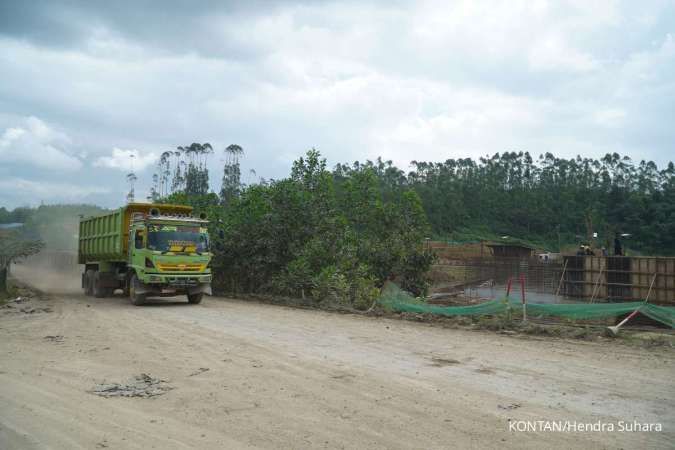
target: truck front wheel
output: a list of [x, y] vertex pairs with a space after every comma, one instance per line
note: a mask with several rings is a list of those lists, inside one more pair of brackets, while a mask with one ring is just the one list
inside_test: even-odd
[[146, 298], [146, 294], [142, 294], [137, 292], [140, 286], [140, 282], [135, 272], [131, 277], [129, 281], [129, 293], [130, 299], [132, 304], [137, 306], [145, 303]]
[[188, 302], [191, 304], [198, 304], [202, 301], [203, 293], [199, 292], [201, 293], [189, 294], [187, 295], [188, 299]]

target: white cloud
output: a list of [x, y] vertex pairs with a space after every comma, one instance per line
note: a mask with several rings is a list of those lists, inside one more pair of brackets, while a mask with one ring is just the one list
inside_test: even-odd
[[600, 126], [609, 127], [617, 127], [623, 124], [627, 115], [625, 110], [618, 108], [607, 108], [595, 112], [594, 117], [595, 122]]
[[55, 130], [36, 117], [27, 117], [21, 126], [7, 128], [0, 137], [0, 162], [24, 164], [52, 170], [76, 170], [82, 167], [80, 159], [70, 153], [66, 148], [71, 146], [71, 140], [67, 135]]
[[660, 42], [654, 42], [651, 48], [633, 53], [629, 57], [618, 73], [619, 79], [617, 94], [625, 98], [634, 98], [646, 90], [668, 86], [673, 87], [673, 73], [675, 73], [675, 37], [669, 32]]
[[158, 156], [154, 153], [151, 152], [143, 155], [137, 150], [126, 150], [118, 148], [113, 148], [111, 156], [102, 156], [96, 159], [93, 163], [93, 167], [103, 167], [127, 171], [132, 171], [141, 172], [149, 166], [157, 162]]
[[411, 160], [444, 160], [448, 158], [467, 157], [477, 158], [498, 151], [518, 149], [525, 150], [523, 137], [536, 135], [545, 122], [545, 117], [551, 113], [551, 104], [543, 100], [537, 101], [494, 91], [438, 85], [428, 89], [434, 95], [425, 101], [428, 111], [415, 107], [415, 102], [412, 97], [408, 105], [401, 103], [402, 108], [395, 108], [399, 113], [372, 130], [369, 136], [371, 150], [367, 157], [374, 158], [383, 154], [405, 168]]
[[0, 179], [0, 191], [6, 194], [12, 194], [11, 196], [18, 203], [34, 204], [37, 200], [52, 201], [56, 200], [60, 201], [73, 202], [80, 201], [93, 195], [110, 193], [109, 189], [101, 186], [81, 185], [72, 183], [37, 181], [16, 177], [4, 177]]
[[600, 64], [590, 55], [571, 47], [561, 36], [556, 35], [552, 35], [543, 38], [537, 42], [531, 47], [529, 55], [529, 64], [532, 69], [542, 71], [547, 70], [569, 72], [587, 72], [599, 68]]

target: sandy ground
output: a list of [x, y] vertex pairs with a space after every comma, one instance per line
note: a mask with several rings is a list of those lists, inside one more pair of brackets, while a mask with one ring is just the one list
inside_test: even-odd
[[[675, 355], [671, 348], [644, 349], [625, 345], [511, 337], [485, 332], [447, 329], [420, 323], [286, 308], [222, 298], [206, 298], [200, 306], [168, 301], [136, 308], [122, 298], [95, 299], [54, 289], [59, 293], [18, 305], [39, 310], [24, 314], [16, 308], [0, 309], [0, 449], [27, 448], [359, 448], [671, 448], [675, 439]], [[629, 421], [662, 423], [663, 432], [509, 432], [509, 420], [565, 420], [587, 423]], [[102, 398], [90, 392], [98, 383], [122, 382], [141, 372], [165, 380], [172, 390], [151, 398]]]

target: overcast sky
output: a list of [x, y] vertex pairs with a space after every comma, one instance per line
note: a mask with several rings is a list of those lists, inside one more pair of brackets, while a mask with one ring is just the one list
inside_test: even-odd
[[650, 159], [662, 166], [675, 157], [675, 6], [673, 1], [461, 1], [245, 2], [139, 1], [4, 1], [0, 1], [0, 206], [64, 202], [94, 202], [108, 207], [123, 204], [131, 154], [135, 155], [139, 197], [146, 195], [159, 153], [192, 142], [210, 142], [218, 152], [211, 159], [212, 189], [220, 189], [222, 149], [233, 142], [244, 147], [244, 181], [250, 181], [249, 168], [268, 179], [287, 176], [292, 160], [316, 146], [331, 164], [384, 157], [408, 170], [410, 161], [482, 156], [508, 150], [528, 151], [534, 155], [549, 151], [561, 156], [597, 156], [616, 151], [637, 160]]

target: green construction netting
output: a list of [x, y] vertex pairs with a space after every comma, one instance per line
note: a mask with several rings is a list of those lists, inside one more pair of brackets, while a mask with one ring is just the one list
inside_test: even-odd
[[[551, 304], [527, 303], [527, 316], [545, 316], [560, 317], [570, 319], [592, 319], [621, 316], [632, 312], [639, 308], [641, 313], [672, 328], [675, 328], [675, 307], [664, 307], [642, 302], [625, 302], [621, 303], [605, 303]], [[447, 316], [472, 316], [493, 315], [507, 312], [510, 308], [511, 312], [522, 311], [522, 305], [519, 301], [512, 299], [493, 300], [480, 304], [468, 306], [443, 306], [431, 305], [419, 299], [415, 298], [392, 283], [387, 283], [383, 288], [379, 301], [381, 305], [394, 311], [433, 314]]]

